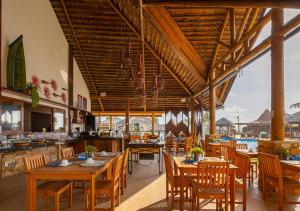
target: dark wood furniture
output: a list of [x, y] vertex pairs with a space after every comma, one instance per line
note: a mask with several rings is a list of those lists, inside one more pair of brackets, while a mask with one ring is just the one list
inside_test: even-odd
[[121, 179], [121, 194], [122, 196], [124, 192], [124, 188], [126, 188], [127, 184], [127, 170], [128, 162], [129, 152], [129, 148], [127, 148], [124, 153], [124, 155], [122, 163]]

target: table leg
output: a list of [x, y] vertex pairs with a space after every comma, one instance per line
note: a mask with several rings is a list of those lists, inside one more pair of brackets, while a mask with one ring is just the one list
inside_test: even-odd
[[90, 196], [91, 202], [91, 206], [90, 206], [92, 211], [96, 210], [95, 209], [95, 177], [96, 176], [92, 175], [90, 181], [90, 194], [91, 192]]
[[130, 147], [129, 153], [128, 166], [128, 171], [131, 176], [132, 173], [132, 151]]
[[108, 166], [106, 171], [107, 173], [106, 178], [108, 179], [106, 180], [111, 180], [112, 176], [112, 165]]
[[184, 189], [183, 185], [184, 181], [184, 173], [180, 168], [180, 209], [181, 211], [184, 210]]
[[35, 211], [36, 209], [36, 180], [31, 174], [27, 174], [26, 176], [27, 184], [27, 203], [28, 211]]
[[235, 171], [233, 171], [233, 172], [230, 176], [230, 210], [233, 211], [235, 210], [235, 202], [236, 198], [235, 187]]

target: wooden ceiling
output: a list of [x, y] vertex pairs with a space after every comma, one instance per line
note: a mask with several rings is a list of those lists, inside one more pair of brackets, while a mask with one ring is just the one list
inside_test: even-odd
[[[246, 8], [229, 9], [225, 7], [219, 8], [212, 8], [184, 5], [144, 6], [143, 11], [143, 19], [145, 42], [145, 62], [146, 76], [147, 110], [162, 111], [166, 107], [185, 107], [188, 101], [183, 103], [182, 98], [188, 99], [194, 95], [196, 102], [208, 109], [208, 93], [199, 94], [208, 85], [208, 73], [215, 66], [217, 77], [233, 64], [229, 59], [222, 63], [218, 63], [234, 44], [261, 19], [264, 9]], [[132, 61], [136, 61], [139, 51], [140, 32], [139, 9], [135, 0], [50, 0], [68, 42], [72, 48], [74, 56], [90, 92], [92, 103], [92, 111], [120, 111], [125, 110], [127, 100], [129, 96], [131, 110], [145, 110], [136, 104], [135, 95], [135, 89], [130, 86], [127, 79], [119, 77], [120, 50], [125, 49], [130, 41], [132, 47], [131, 56]], [[163, 73], [166, 83], [164, 90], [160, 91], [157, 104], [153, 105], [151, 98], [152, 76], [157, 72], [159, 58], [163, 64]], [[217, 88], [217, 102], [219, 106], [223, 104], [236, 77], [232, 78]], [[235, 58], [241, 56], [243, 52], [236, 51]], [[100, 97], [100, 92], [106, 92], [107, 97]], [[234, 41], [232, 35], [234, 29]]]

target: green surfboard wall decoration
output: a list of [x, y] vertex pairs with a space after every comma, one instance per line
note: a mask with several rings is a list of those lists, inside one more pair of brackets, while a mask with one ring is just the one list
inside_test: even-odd
[[25, 91], [26, 83], [26, 70], [25, 59], [23, 41], [23, 35], [20, 35], [16, 40], [9, 45], [9, 49], [7, 61], [7, 87], [18, 91]]

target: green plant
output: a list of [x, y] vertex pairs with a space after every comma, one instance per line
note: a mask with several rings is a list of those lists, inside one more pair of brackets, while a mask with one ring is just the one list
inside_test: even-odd
[[284, 148], [280, 148], [275, 150], [275, 154], [279, 156], [280, 159], [287, 159], [287, 158], [289, 154], [289, 149]]
[[199, 155], [202, 154], [203, 156], [204, 152], [202, 148], [203, 147], [196, 146], [192, 148], [191, 149], [190, 153], [195, 155]]
[[210, 143], [215, 143], [219, 142], [218, 139], [214, 138], [211, 138], [207, 141]]
[[38, 91], [39, 91], [39, 87], [35, 86], [30, 82], [27, 82], [26, 85], [26, 90], [30, 91], [29, 93], [32, 99], [32, 107], [34, 107], [34, 108], [38, 106], [39, 104], [40, 99]]
[[89, 156], [87, 157], [92, 157], [93, 153], [96, 152], [97, 148], [96, 147], [91, 145], [87, 145], [85, 148], [85, 153]]

